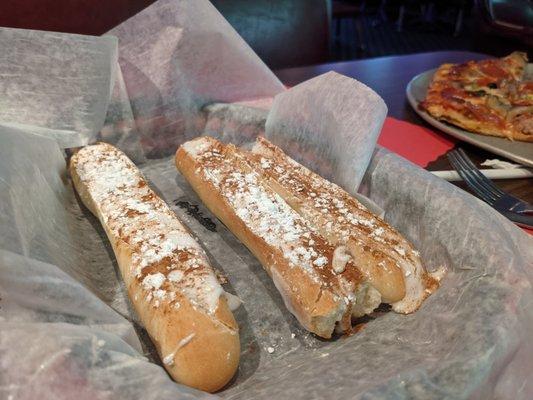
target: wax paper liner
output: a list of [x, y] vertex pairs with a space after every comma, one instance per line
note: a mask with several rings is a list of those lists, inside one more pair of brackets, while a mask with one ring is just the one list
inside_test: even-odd
[[270, 113], [266, 122], [266, 136], [286, 150], [291, 157], [320, 173], [323, 177], [335, 181], [353, 193], [357, 190], [371, 156], [371, 151], [377, 140], [387, 113], [386, 104], [376, 93], [362, 83], [334, 72], [330, 72], [296, 86], [289, 91], [276, 96]]
[[[143, 169], [153, 185], [197, 236], [218, 269], [224, 271], [230, 281], [226, 289], [241, 296], [245, 304], [235, 313], [240, 324], [243, 350], [240, 372], [230, 387], [219, 395], [229, 398], [314, 398], [347, 396], [351, 398], [488, 398], [501, 389], [500, 398], [527, 398], [531, 350], [527, 348], [530, 321], [531, 271], [525, 270], [531, 259], [530, 239], [489, 208], [468, 195], [382, 150], [377, 151], [363, 183], [364, 191], [388, 211], [387, 217], [417, 244], [427, 265], [446, 265], [451, 269], [442, 287], [416, 314], [405, 316], [388, 313], [373, 319], [359, 334], [330, 342], [322, 341], [302, 330], [285, 308], [268, 276], [250, 253], [204, 208], [168, 158], [147, 163]], [[2, 227], [30, 225], [18, 215], [35, 207], [33, 217], [50, 227], [36, 225], [16, 233], [33, 253], [27, 259], [3, 250], [1, 261], [2, 322], [0, 345], [2, 356], [2, 389], [16, 398], [32, 398], [38, 387], [44, 398], [70, 398], [75, 386], [86, 398], [169, 398], [181, 394], [182, 388], [171, 383], [161, 368], [142, 359], [130, 324], [99, 300], [118, 308], [101, 290], [107, 287], [122, 289], [108, 245], [95, 219], [79, 204], [65, 202], [64, 196], [74, 197], [70, 187], [59, 178], [63, 170], [59, 150], [43, 140], [32, 138], [25, 143], [10, 142], [15, 155], [1, 168], [15, 177], [2, 188], [2, 194], [24, 189], [30, 201], [14, 197], [6, 208], [15, 211], [14, 221], [2, 221]], [[84, 287], [54, 266], [35, 260], [40, 259], [62, 264], [57, 245], [76, 256], [75, 263], [66, 257], [62, 269], [84, 283]], [[31, 156], [37, 169], [24, 164], [9, 170], [23, 154]], [[83, 265], [85, 258], [100, 257], [99, 268]], [[109, 276], [97, 286], [90, 284], [102, 274]], [[24, 135], [12, 133], [12, 140], [28, 139]], [[71, 228], [75, 234], [62, 236], [61, 230]], [[79, 276], [90, 271], [97, 276], [83, 279]], [[134, 314], [125, 311], [124, 315], [134, 322]], [[41, 207], [56, 201], [58, 208]], [[30, 197], [34, 187], [41, 196]], [[2, 144], [10, 132], [2, 131]], [[19, 254], [30, 255], [20, 246]], [[99, 298], [87, 292], [87, 285]], [[29, 151], [35, 146], [42, 154]], [[454, 215], [459, 207], [465, 214]], [[44, 180], [40, 186], [31, 184]], [[398, 173], [403, 177], [399, 186]]]
[[[115, 82], [104, 128], [99, 135], [122, 148], [137, 161], [150, 182], [196, 236], [207, 251], [214, 267], [224, 272], [229, 281], [225, 289], [238, 295], [245, 303], [235, 312], [240, 328], [242, 351], [237, 377], [217, 396], [224, 398], [505, 398], [530, 399], [533, 390], [530, 375], [533, 351], [528, 335], [533, 329], [532, 313], [533, 247], [530, 238], [482, 202], [378, 147], [367, 166], [384, 113], [378, 99], [371, 108], [372, 92], [338, 75], [329, 75], [289, 91], [274, 99], [270, 113], [266, 102], [249, 101], [283, 92], [276, 79], [206, 2], [183, 2], [160, 1], [112, 32], [119, 37], [120, 67], [113, 74]], [[120, 398], [200, 398], [209, 396], [173, 383], [164, 372], [150, 342], [131, 309], [109, 244], [98, 221], [80, 204], [66, 176], [62, 142], [31, 134], [35, 129], [0, 127], [0, 298], [0, 392], [4, 398]], [[285, 307], [272, 282], [254, 257], [210, 214], [176, 170], [170, 155], [180, 142], [203, 132], [246, 146], [259, 134], [266, 134], [300, 160], [354, 192], [365, 170], [361, 190], [386, 210], [386, 217], [418, 247], [429, 270], [445, 264], [449, 271], [440, 290], [430, 298], [417, 313], [405, 316], [383, 311], [367, 322], [359, 333], [325, 342], [303, 330]], [[335, 103], [354, 102], [353, 96], [363, 102], [355, 118], [349, 118], [349, 108], [334, 118]], [[204, 57], [224, 68], [202, 69]], [[197, 70], [182, 59], [186, 53], [196, 58]], [[19, 102], [19, 111], [39, 109]], [[215, 101], [240, 102], [236, 104], [208, 104]], [[350, 124], [356, 138], [350, 136], [346, 124]], [[34, 80], [46, 79], [46, 70]], [[174, 36], [181, 26], [180, 40]], [[243, 63], [248, 66], [229, 72]], [[312, 105], [317, 115], [308, 113]]]
[[[119, 64], [125, 84], [124, 89], [115, 90], [111, 102], [111, 111], [106, 120], [109, 132], [113, 132], [117, 121], [129, 125], [132, 119], [136, 128], [129, 136], [135, 135], [147, 158], [157, 158], [174, 153], [178, 145], [197, 135], [206, 123], [200, 108], [211, 102], [231, 102], [271, 97], [285, 89], [280, 82], [229, 24], [207, 0], [188, 1], [160, 0], [112, 30], [108, 34], [119, 37]], [[128, 99], [131, 110], [125, 110], [124, 99]]]
[[101, 227], [92, 220], [85, 218], [66, 175], [64, 156], [55, 140], [0, 126], [0, 268], [0, 399], [117, 399], [208, 398], [208, 396], [173, 383], [162, 368], [150, 362], [142, 353], [152, 358], [150, 344], [142, 346], [139, 337], [146, 339], [126, 300], [125, 289], [118, 278], [114, 259]]
[[73, 147], [87, 144], [94, 138], [103, 125], [110, 95], [113, 87], [117, 55], [116, 37], [98, 37], [6, 28], [0, 28], [0, 122], [4, 125], [19, 127], [31, 132], [56, 139], [64, 147]]

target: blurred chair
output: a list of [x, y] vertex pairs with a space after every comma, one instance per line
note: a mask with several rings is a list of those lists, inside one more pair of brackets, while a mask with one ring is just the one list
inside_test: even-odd
[[[453, 35], [458, 37], [461, 32], [463, 24], [464, 16], [466, 12], [471, 6], [471, 0], [431, 0], [427, 1], [405, 0], [401, 0], [396, 25], [397, 31], [402, 32], [407, 24], [413, 26], [422, 26], [435, 28], [435, 24], [442, 16], [438, 14], [444, 13], [450, 15], [454, 15], [453, 30]], [[406, 19], [409, 15], [409, 20]]]
[[329, 56], [330, 20], [330, 4], [328, 0], [211, 0], [214, 5], [233, 27], [271, 69], [322, 63], [327, 61]]
[[[405, 20], [408, 13], [414, 15], [414, 19], [409, 22], [414, 23], [425, 23], [431, 20], [433, 14], [434, 6], [434, 2], [428, 1], [404, 0], [400, 3], [398, 18], [396, 22], [397, 31], [402, 33], [404, 26]], [[416, 8], [414, 12], [410, 9]]]
[[533, 2], [530, 0], [476, 0], [475, 5], [476, 12], [481, 30], [485, 32], [503, 36], [516, 38], [529, 46], [533, 46]]
[[[329, 56], [329, 42], [330, 0], [212, 0], [213, 4], [265, 62], [272, 68], [277, 68], [326, 62]], [[156, 0], [0, 0], [0, 26], [63, 32], [96, 35], [102, 34], [151, 4]]]
[[458, 37], [462, 32], [465, 15], [470, 12], [473, 6], [473, 0], [439, 0], [437, 4], [446, 9], [453, 15], [453, 36]]
[[455, 37], [459, 36], [462, 30], [464, 18], [466, 12], [468, 7], [472, 8], [471, 7], [470, 1], [466, 0], [457, 0], [455, 1], [457, 8], [457, 14], [454, 27], [454, 35]]
[[52, 31], [93, 35], [101, 35], [151, 4], [156, 0], [0, 0], [0, 26], [18, 28]]

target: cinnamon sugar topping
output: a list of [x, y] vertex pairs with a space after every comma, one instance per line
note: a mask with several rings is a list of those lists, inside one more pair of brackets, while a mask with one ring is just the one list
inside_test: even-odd
[[211, 314], [215, 312], [222, 290], [203, 250], [166, 204], [149, 188], [140, 172], [124, 154], [113, 147], [102, 143], [82, 148], [75, 156], [75, 166], [77, 174], [86, 187], [101, 219], [106, 225], [112, 236], [120, 239], [113, 243], [115, 250], [125, 245], [132, 254], [131, 270], [123, 272], [126, 282], [132, 279], [138, 279], [146, 293], [145, 298], [156, 308], [163, 302], [173, 303], [175, 307], [179, 307], [179, 298], [184, 295], [193, 305]]

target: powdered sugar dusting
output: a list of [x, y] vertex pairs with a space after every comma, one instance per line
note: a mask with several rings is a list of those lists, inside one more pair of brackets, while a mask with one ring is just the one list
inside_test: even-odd
[[[401, 256], [416, 260], [418, 256], [407, 241], [383, 220], [370, 212], [367, 208], [337, 185], [326, 180], [286, 156], [276, 147], [264, 139], [260, 138], [251, 151], [258, 156], [251, 156], [251, 160], [265, 173], [272, 177], [284, 187], [289, 188], [291, 192], [312, 200], [311, 204], [314, 211], [328, 217], [328, 231], [335, 232], [343, 232], [345, 236], [355, 235], [363, 238], [367, 242], [382, 249], [391, 245], [404, 249], [392, 255], [396, 257]], [[276, 168], [264, 168], [263, 163], [270, 157], [275, 160]]]
[[166, 278], [162, 273], [156, 273], [154, 274], [149, 274], [145, 276], [142, 282], [142, 283], [145, 288], [145, 289], [152, 290], [157, 290], [161, 287], [164, 282]]
[[[214, 185], [238, 216], [254, 234], [263, 239], [266, 243], [279, 251], [287, 261], [289, 266], [295, 268], [300, 268], [305, 271], [310, 278], [317, 283], [322, 283], [331, 272], [325, 267], [330, 264], [334, 248], [330, 246], [275, 192], [266, 190], [257, 173], [238, 163], [245, 162], [234, 155], [223, 154], [211, 140], [196, 139], [205, 143], [210, 143], [212, 147], [203, 147], [204, 153], [188, 154], [202, 164], [202, 170], [197, 172], [207, 181]], [[270, 164], [265, 160], [264, 165]]]
[[351, 259], [351, 255], [347, 252], [347, 248], [344, 246], [340, 246], [335, 249], [333, 257], [332, 267], [334, 271], [338, 274], [343, 273], [345, 269], [347, 264]]
[[[304, 217], [320, 226], [321, 232], [341, 246], [349, 241], [359, 247], [361, 254], [365, 254], [377, 261], [380, 268], [387, 269], [387, 263], [380, 261], [386, 258], [390, 265], [401, 269], [407, 288], [406, 300], [395, 304], [394, 309], [401, 312], [413, 312], [428, 295], [423, 292], [427, 281], [434, 291], [435, 286], [427, 279], [427, 275], [421, 263], [420, 256], [405, 238], [379, 217], [371, 213], [361, 204], [338, 186], [325, 180], [286, 156], [276, 147], [267, 141], [260, 138], [252, 150], [253, 154], [249, 156], [250, 162], [264, 174], [275, 181], [292, 195], [298, 197], [307, 206], [298, 208]], [[264, 160], [270, 158], [277, 168], [263, 168]]]
[[[202, 183], [211, 186], [223, 199], [224, 207], [229, 207], [243, 223], [249, 231], [267, 244], [275, 255], [274, 262], [284, 257], [283, 267], [278, 270], [275, 265], [264, 265], [269, 271], [275, 284], [289, 309], [300, 321], [303, 325], [309, 327], [307, 319], [296, 309], [295, 304], [301, 301], [300, 290], [294, 282], [289, 286], [283, 274], [288, 268], [301, 270], [314, 282], [320, 286], [318, 296], [309, 300], [312, 308], [326, 294], [336, 304], [328, 317], [333, 325], [345, 316], [351, 315], [352, 303], [356, 301], [354, 294], [363, 283], [362, 274], [357, 270], [344, 250], [337, 252], [335, 257], [335, 249], [308, 220], [300, 215], [269, 183], [254, 164], [249, 163], [245, 153], [230, 145], [226, 146], [210, 138], [200, 138], [193, 140], [203, 142], [202, 152], [186, 155], [202, 168], [195, 168], [195, 173]], [[262, 158], [257, 161], [264, 168], [283, 171], [273, 160]], [[322, 194], [317, 192], [314, 197], [318, 203], [323, 203], [326, 210], [329, 204], [322, 198]], [[303, 189], [298, 180], [295, 179], [290, 183], [295, 190]], [[342, 321], [344, 329], [347, 321]], [[346, 207], [343, 203], [338, 207]], [[332, 223], [330, 228], [335, 229]]]
[[319, 257], [313, 261], [313, 264], [319, 267], [323, 267], [323, 266], [327, 265], [328, 261], [329, 260], [325, 257]]
[[[220, 187], [228, 200], [236, 210], [236, 214], [251, 228], [254, 233], [263, 238], [269, 245], [280, 248], [292, 265], [297, 265], [306, 270], [310, 276], [318, 280], [311, 262], [320, 255], [312, 246], [301, 246], [303, 235], [310, 230], [303, 222], [297, 213], [292, 210], [280, 197], [261, 188], [256, 172], [245, 173], [239, 172], [232, 172]], [[231, 188], [231, 192], [226, 190]]]
[[193, 155], [198, 155], [203, 153], [207, 150], [209, 149], [209, 143], [201, 141], [196, 141], [192, 140], [183, 144], [182, 146], [184, 150]]
[[183, 271], [179, 270], [172, 270], [168, 275], [168, 279], [173, 282], [179, 282], [184, 276], [184, 275]]
[[101, 218], [114, 237], [122, 240], [114, 246], [122, 246], [121, 242], [125, 243], [132, 254], [131, 270], [122, 272], [125, 276], [130, 275], [139, 280], [146, 293], [145, 299], [156, 308], [164, 302], [172, 303], [179, 308], [179, 296], [184, 296], [195, 306], [209, 313], [214, 313], [218, 304], [218, 300], [223, 291], [210, 266], [204, 251], [189, 233], [166, 204], [149, 188], [140, 172], [124, 154], [108, 144], [100, 143], [82, 149], [74, 156], [76, 172], [80, 180], [85, 184]]

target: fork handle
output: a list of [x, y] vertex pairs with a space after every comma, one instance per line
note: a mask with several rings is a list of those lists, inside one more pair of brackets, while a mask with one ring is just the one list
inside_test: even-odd
[[533, 229], [533, 216], [526, 215], [522, 214], [518, 214], [513, 212], [508, 212], [504, 211], [502, 212], [501, 212], [504, 216], [518, 225], [524, 227], [531, 229]]

